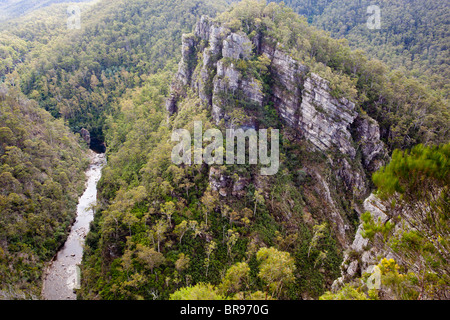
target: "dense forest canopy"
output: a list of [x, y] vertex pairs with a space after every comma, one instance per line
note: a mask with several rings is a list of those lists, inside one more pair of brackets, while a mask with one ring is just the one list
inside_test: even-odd
[[[174, 66], [179, 58], [178, 41], [183, 33], [189, 32], [197, 17], [202, 14], [212, 14], [225, 8], [225, 2], [214, 1], [201, 3], [194, 1], [148, 3], [141, 1], [116, 2], [112, 5], [104, 3], [81, 3], [83, 19], [82, 30], [66, 30], [66, 6], [61, 4], [38, 10], [19, 20], [9, 22], [2, 34], [0, 53], [3, 58], [0, 64], [0, 76], [5, 79], [6, 74], [17, 71], [24, 91], [29, 97], [36, 100], [56, 117], [64, 117], [75, 132], [84, 127], [103, 140], [102, 127], [112, 104], [129, 88], [141, 85], [149, 73], [153, 73], [172, 62]], [[372, 116], [385, 125], [382, 133], [385, 141], [392, 141], [393, 147], [410, 147], [419, 142], [427, 142], [427, 137], [415, 138], [423, 123], [447, 120], [445, 113], [448, 108], [445, 91], [446, 48], [443, 40], [447, 36], [439, 30], [444, 23], [426, 24], [430, 18], [418, 21], [415, 28], [426, 28], [433, 40], [421, 39], [422, 32], [416, 31], [413, 41], [423, 41], [415, 47], [432, 46], [437, 54], [432, 60], [417, 56], [422, 66], [409, 64], [406, 60], [399, 60], [406, 51], [402, 49], [388, 54], [391, 59], [372, 53], [381, 48], [396, 48], [392, 41], [404, 43], [405, 39], [394, 40], [396, 32], [405, 38], [405, 27], [396, 28], [398, 15], [384, 17], [382, 30], [368, 30], [365, 25], [367, 14], [348, 10], [358, 19], [352, 22], [339, 21], [347, 26], [356, 26], [348, 31], [356, 33], [357, 43], [372, 55], [383, 60], [391, 67], [408, 69], [388, 74], [388, 85], [381, 84], [384, 80], [376, 75], [390, 68], [375, 61], [368, 61], [360, 51], [351, 53], [344, 41], [331, 41], [324, 33], [308, 31], [301, 34], [293, 30], [289, 44], [295, 35], [305, 40], [303, 45], [314, 45], [302, 59], [313, 59], [340, 72], [348, 73], [349, 78], [336, 78], [336, 83], [340, 82], [349, 94], [354, 79], [358, 77], [357, 87], [369, 84], [372, 91], [380, 91], [378, 86], [386, 87], [382, 95], [375, 97], [365, 87], [360, 98], [364, 104], [364, 94], [368, 97]], [[286, 3], [300, 13], [314, 19], [315, 23], [335, 5], [331, 1], [293, 1]], [[409, 12], [420, 6], [429, 15], [435, 12], [440, 15], [445, 11], [438, 4], [428, 9], [413, 1], [403, 12]], [[424, 130], [433, 127], [431, 131], [419, 135], [446, 136], [440, 132], [431, 132], [446, 125], [433, 124], [424, 126]], [[395, 118], [392, 109], [399, 110], [398, 105], [402, 105], [401, 109], [409, 109], [406, 118]], [[385, 37], [384, 46], [370, 45], [376, 35]], [[351, 47], [356, 47], [351, 34], [331, 32], [336, 37], [347, 36]], [[392, 2], [383, 3], [382, 12], [396, 12], [400, 10], [391, 10]], [[422, 80], [405, 79], [404, 73], [412, 75], [425, 75]], [[423, 109], [434, 115], [434, 119], [423, 119]], [[366, 75], [360, 75], [356, 66], [362, 64]], [[363, 3], [356, 6], [360, 12], [367, 6]], [[418, 68], [426, 68], [428, 73], [413, 71]], [[343, 15], [337, 13], [329, 14], [336, 19]], [[430, 90], [429, 84], [437, 85], [436, 91]], [[387, 108], [372, 107], [389, 103]], [[166, 11], [166, 5], [178, 9]], [[344, 10], [347, 5], [346, 1], [338, 10]], [[300, 28], [311, 30], [305, 23]], [[327, 16], [323, 17], [323, 21], [332, 21]], [[440, 40], [440, 44], [436, 45], [431, 42]], [[357, 30], [364, 30], [364, 34], [360, 35]], [[396, 30], [392, 35], [386, 30]], [[396, 137], [405, 132], [406, 137]], [[421, 105], [418, 111], [416, 105]], [[326, 26], [319, 26], [328, 30]]]
[[[258, 30], [266, 28], [268, 34], [283, 44], [286, 49], [295, 57], [312, 66], [314, 71], [328, 80], [337, 94], [343, 95], [356, 102], [362, 109], [379, 122], [383, 139], [392, 149], [413, 147], [416, 143], [441, 142], [447, 142], [449, 136], [448, 123], [450, 123], [448, 103], [439, 93], [423, 86], [420, 82], [398, 70], [393, 70], [383, 63], [376, 59], [370, 59], [360, 50], [351, 50], [347, 40], [343, 39], [336, 40], [329, 37], [327, 33], [308, 25], [305, 19], [300, 18], [289, 8], [282, 5], [278, 8], [271, 2], [264, 11], [258, 12], [258, 8], [265, 7], [264, 3], [254, 2], [250, 5], [238, 5], [234, 11], [239, 19], [259, 19], [254, 25], [242, 24], [245, 32], [252, 32], [247, 28], [252, 28]], [[225, 13], [221, 16], [232, 25], [236, 23], [229, 14]], [[268, 21], [267, 12], [274, 15], [273, 21]], [[259, 25], [261, 19], [263, 24]]]
[[[102, 138], [102, 128], [106, 114], [110, 111], [110, 105], [129, 88], [139, 86], [148, 74], [154, 73], [170, 62], [174, 63], [179, 55], [178, 42], [183, 32], [190, 31], [197, 18], [202, 14], [213, 14], [217, 10], [223, 8], [220, 1], [139, 1], [115, 1], [112, 5], [105, 1], [97, 3], [90, 9], [82, 12], [83, 21], [81, 30], [66, 30], [66, 5], [51, 6], [51, 10], [33, 14], [47, 18], [49, 14], [56, 16], [54, 23], [49, 20], [31, 19], [24, 23], [11, 24], [3, 50], [10, 62], [4, 66], [0, 74], [10, 71], [20, 62], [16, 69], [21, 78], [23, 91], [56, 117], [64, 117], [74, 131], [78, 131], [83, 127]], [[24, 48], [23, 39], [29, 40]], [[83, 8], [90, 8], [88, 4]]]
[[[1, 103], [3, 120], [1, 140], [2, 177], [1, 272], [1, 293], [4, 298], [39, 297], [41, 276], [46, 262], [52, 258], [65, 239], [75, 216], [76, 201], [84, 185], [83, 171], [87, 165], [84, 143], [69, 132], [68, 126], [77, 133], [83, 126], [91, 131], [91, 137], [103, 139], [102, 128], [108, 113], [114, 110], [114, 103], [128, 89], [139, 85], [151, 74], [168, 65], [174, 67], [179, 55], [178, 41], [182, 33], [189, 31], [201, 14], [213, 15], [218, 10], [222, 10], [221, 1], [174, 1], [170, 4], [166, 1], [117, 1], [113, 4], [106, 2], [79, 3], [83, 16], [83, 30], [68, 30], [66, 25], [67, 15], [67, 4], [56, 4], [43, 8], [36, 5], [30, 13], [23, 17], [3, 22], [0, 37], [0, 76], [3, 83]], [[21, 94], [22, 90], [29, 95], [30, 101]], [[51, 115], [42, 109], [50, 111]]]
[[38, 106], [36, 102], [28, 99], [16, 88], [0, 86], [0, 213], [0, 296], [4, 298], [39, 298], [40, 279], [46, 262], [54, 256], [75, 218], [77, 200], [84, 187], [84, 170], [87, 166], [87, 147], [80, 147], [80, 138], [70, 132], [63, 120], [56, 120], [47, 112]]
[[[78, 2], [82, 12], [81, 29], [67, 29], [67, 2], [37, 1], [2, 1], [0, 7], [11, 19], [0, 21], [0, 185], [0, 294], [7, 298], [38, 297], [43, 267], [63, 242], [75, 213], [76, 200], [83, 188], [87, 148], [76, 134], [83, 128], [106, 143], [108, 161], [99, 184], [99, 204], [87, 238], [82, 267], [82, 285], [77, 297], [84, 299], [337, 299], [380, 299], [387, 291], [396, 293], [394, 298], [443, 297], [448, 285], [448, 152], [450, 114], [448, 104], [448, 57], [445, 2], [381, 1], [382, 30], [366, 30], [368, 1], [300, 0], [281, 3], [250, 0], [130, 0]], [[171, 130], [183, 128], [192, 131], [193, 121], [202, 121], [204, 128], [225, 128], [224, 122], [213, 122], [211, 107], [197, 94], [195, 86], [185, 86], [174, 115], [167, 114], [166, 103], [174, 88], [174, 76], [183, 65], [182, 39], [194, 39], [196, 53], [187, 61], [195, 74], [206, 64], [203, 50], [211, 43], [193, 38], [195, 25], [205, 15], [224, 30], [248, 37], [254, 44], [261, 38], [307, 70], [306, 77], [318, 76], [328, 83], [331, 99], [354, 103], [357, 117], [372, 120], [392, 161], [373, 175], [361, 163], [363, 145], [354, 141], [356, 156], [352, 158], [333, 149], [322, 153], [280, 119], [273, 91], [277, 81], [269, 59], [252, 46], [248, 59], [222, 59], [225, 66], [235, 65], [242, 78], [254, 76], [263, 96], [261, 107], [249, 104], [238, 96], [224, 94], [233, 117], [241, 121], [250, 113], [261, 128], [282, 128], [279, 175], [260, 177], [257, 165], [210, 166], [206, 165], [176, 166], [171, 161]], [[336, 292], [329, 292], [334, 280], [339, 277], [346, 247], [336, 235], [336, 215], [346, 222], [347, 233], [355, 233], [361, 221], [374, 247], [392, 247], [407, 264], [383, 259], [379, 264], [386, 291], [370, 291], [353, 283]], [[380, 226], [360, 209], [367, 194], [376, 188], [381, 199], [391, 204], [398, 226], [409, 219], [401, 215], [401, 208], [408, 208], [426, 221], [435, 221], [435, 230], [424, 228], [395, 235], [390, 224]], [[348, 170], [369, 187], [360, 193], [354, 185], [348, 188], [340, 174], [349, 176]], [[424, 202], [436, 209], [434, 216], [428, 211], [413, 211]], [[212, 187], [225, 181], [231, 192]], [[419, 272], [412, 267], [422, 258], [426, 260]], [[21, 13], [19, 7], [31, 11], [16, 19]], [[358, 136], [352, 123], [349, 135]], [[431, 236], [435, 245], [426, 245]]]
[[[249, 178], [252, 182], [242, 196], [221, 197], [209, 188], [210, 172], [205, 166], [176, 167], [170, 161], [170, 132], [173, 127], [190, 129], [194, 120], [201, 120], [206, 127], [214, 127], [207, 107], [193, 94], [188, 94], [178, 108], [178, 113], [168, 124], [163, 107], [171, 77], [171, 68], [147, 78], [144, 86], [127, 93], [118, 105], [118, 112], [106, 120], [106, 138], [109, 143], [109, 166], [105, 169], [100, 188], [105, 204], [88, 239], [89, 246], [83, 271], [85, 277], [81, 293], [82, 298], [123, 299], [249, 298], [267, 296], [278, 298], [318, 297], [324, 292], [338, 272], [342, 252], [335, 240], [335, 235], [318, 207], [314, 186], [319, 182], [305, 172], [299, 173], [297, 169], [310, 165], [323, 168], [326, 160], [286, 137], [282, 143], [280, 175], [263, 182], [253, 181], [254, 168], [227, 167], [218, 169], [225, 175], [235, 175], [236, 179]], [[361, 107], [380, 121], [386, 140], [391, 147], [405, 147], [420, 142], [435, 143], [448, 140], [448, 111], [440, 99], [400, 73], [391, 71], [380, 62], [367, 59], [360, 51], [352, 52], [344, 41], [333, 40], [324, 33], [310, 26], [289, 8], [245, 0], [217, 17], [217, 21], [235, 31], [241, 31], [251, 36], [260, 32], [277, 40], [291, 55], [307, 64], [330, 81], [339, 94], [350, 95]], [[287, 268], [275, 278], [265, 278], [265, 272], [274, 276], [265, 266], [264, 259], [285, 259]], [[271, 200], [265, 199], [262, 185], [271, 185]], [[428, 110], [430, 118], [416, 117]], [[252, 65], [246, 64], [250, 74]], [[260, 249], [270, 247], [267, 253]], [[305, 222], [308, 215], [313, 221]], [[434, 119], [434, 113], [442, 115]]]
[[[363, 49], [369, 56], [379, 59], [395, 69], [400, 69], [404, 72], [421, 80], [421, 83], [437, 91], [448, 100], [449, 94], [449, 64], [448, 45], [450, 38], [448, 13], [450, 5], [449, 0], [435, 0], [427, 1], [413, 0], [409, 1], [397, 0], [374, 1], [364, 0], [285, 0], [284, 3], [300, 14], [308, 18], [309, 22], [321, 29], [329, 31], [334, 38], [346, 38], [353, 49]], [[371, 4], [379, 7], [381, 16], [381, 28], [372, 30], [366, 27], [370, 13], [366, 12]]]
[[62, 3], [72, 3], [93, 2], [98, 0], [2, 0], [0, 3], [0, 23], [16, 18], [24, 16], [32, 12], [42, 8], [45, 8], [52, 5]]

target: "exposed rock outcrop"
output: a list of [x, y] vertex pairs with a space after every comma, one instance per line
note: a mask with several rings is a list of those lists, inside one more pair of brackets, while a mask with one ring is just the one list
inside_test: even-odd
[[[166, 106], [170, 115], [176, 112], [178, 101], [191, 88], [210, 109], [212, 118], [218, 125], [223, 119], [227, 127], [231, 125], [231, 113], [238, 108], [250, 117], [249, 123], [240, 123], [244, 127], [258, 127], [257, 120], [253, 119], [251, 110], [257, 110], [267, 103], [272, 102], [281, 120], [301, 137], [309, 141], [312, 149], [327, 153], [333, 178], [326, 176], [321, 172], [313, 170], [309, 173], [318, 180], [317, 191], [328, 203], [326, 211], [335, 233], [343, 248], [348, 247], [353, 236], [352, 226], [343, 213], [342, 204], [334, 198], [339, 193], [329, 191], [333, 188], [343, 188], [353, 197], [361, 199], [369, 192], [368, 174], [383, 165], [386, 155], [384, 144], [380, 140], [380, 134], [378, 124], [366, 115], [360, 115], [354, 103], [345, 98], [333, 96], [328, 81], [316, 74], [285, 51], [282, 45], [261, 34], [253, 34], [251, 38], [243, 32], [234, 32], [208, 17], [203, 16], [195, 27], [193, 34], [182, 36], [182, 58]], [[210, 187], [224, 196], [238, 196], [243, 193], [247, 181], [242, 180], [236, 181], [215, 172], [210, 172]], [[268, 68], [270, 83], [262, 83], [263, 79], [246, 69], [258, 55], [264, 55], [269, 62]], [[363, 208], [356, 208], [357, 212], [361, 212]]]
[[230, 184], [231, 179], [220, 171], [220, 169], [214, 167], [210, 167], [209, 178], [209, 185], [210, 183], [211, 190], [219, 192], [220, 195], [224, 197], [228, 195], [227, 190]]
[[278, 44], [274, 47], [266, 41], [262, 44], [261, 52], [271, 60], [271, 74], [274, 80], [274, 84], [272, 88], [273, 92], [273, 99], [281, 118], [292, 127], [296, 127], [298, 124], [300, 113], [299, 109], [302, 101], [302, 93], [305, 76], [309, 70], [307, 67], [299, 63], [287, 54], [278, 49]]
[[80, 131], [81, 136], [83, 139], [87, 144], [89, 146], [91, 142], [91, 138], [90, 133], [87, 129], [83, 128]]
[[[380, 262], [380, 257], [393, 258], [392, 254], [389, 250], [381, 251], [374, 247], [369, 245], [369, 240], [363, 237], [363, 227], [360, 223], [355, 236], [353, 242], [344, 254], [344, 258], [341, 267], [341, 277], [336, 280], [333, 285], [333, 290], [337, 290], [345, 283], [354, 278], [360, 276], [365, 272], [370, 273], [372, 272], [374, 266]], [[364, 210], [370, 212], [375, 221], [386, 223], [389, 218], [385, 213], [386, 209], [385, 205], [372, 193], [364, 202]]]
[[335, 165], [333, 166], [336, 170], [337, 177], [342, 180], [344, 185], [348, 191], [352, 194], [357, 197], [364, 197], [368, 190], [368, 185], [365, 178], [363, 169], [361, 165], [359, 165], [356, 167], [351, 165], [347, 159], [343, 158], [337, 160]]
[[302, 99], [301, 109], [301, 113], [298, 126], [308, 140], [312, 142], [318, 149], [325, 151], [335, 145], [341, 153], [346, 154], [354, 159], [356, 152], [352, 144], [352, 139], [349, 127], [357, 116], [354, 103], [349, 101], [345, 98], [337, 99], [330, 94], [331, 91], [329, 87], [328, 82], [317, 75], [313, 73], [305, 81]]
[[217, 124], [222, 118], [227, 118], [226, 109], [234, 106], [231, 97], [242, 97], [247, 100], [261, 106], [263, 100], [262, 89], [262, 85], [255, 78], [245, 79], [242, 75], [235, 67], [234, 63], [227, 64], [222, 60], [217, 62], [217, 73], [213, 81], [212, 111], [212, 115]]
[[[372, 171], [380, 168], [384, 147], [380, 139], [379, 128], [375, 121], [366, 116], [358, 116], [354, 103], [345, 98], [336, 98], [332, 96], [328, 81], [313, 73], [305, 66], [283, 51], [282, 46], [269, 38], [264, 38], [259, 35], [253, 37], [253, 42], [244, 32], [234, 32], [204, 15], [197, 24], [193, 34], [182, 36], [182, 59], [166, 106], [170, 115], [177, 111], [177, 102], [188, 85], [196, 92], [202, 100], [210, 106], [213, 118], [217, 123], [222, 119], [227, 120], [227, 109], [242, 107], [234, 104], [237, 100], [261, 106], [265, 99], [273, 101], [281, 119], [288, 125], [296, 129], [319, 150], [324, 151], [334, 148], [353, 159], [356, 155], [356, 143], [360, 144], [365, 168]], [[249, 74], [243, 74], [236, 64], [241, 60], [247, 61], [255, 54], [265, 55], [270, 61], [270, 74], [272, 79], [271, 96], [264, 96], [262, 83]], [[200, 61], [196, 60], [198, 56], [202, 57]], [[354, 132], [356, 142], [352, 136]]]
[[[249, 59], [251, 57], [253, 44], [245, 33], [233, 33], [228, 29], [218, 25], [207, 17], [202, 17], [196, 26], [193, 36], [183, 36], [183, 56], [171, 90], [171, 95], [165, 104], [170, 115], [177, 111], [176, 104], [182, 92], [182, 87], [190, 86], [198, 93], [201, 100], [210, 105], [213, 117], [216, 123], [227, 116], [225, 108], [230, 105], [228, 97], [232, 96], [261, 106], [263, 100], [262, 85], [258, 80], [252, 77], [246, 77], [236, 68], [236, 61]], [[186, 61], [192, 61], [198, 52], [202, 54], [203, 60], [197, 73], [193, 75], [196, 66]]]
[[250, 58], [252, 51], [252, 43], [248, 37], [245, 33], [239, 32], [241, 33], [232, 33], [223, 41], [222, 58], [241, 59], [247, 60]]
[[236, 197], [242, 197], [246, 195], [246, 188], [249, 184], [251, 179], [239, 177], [237, 181], [234, 182], [232, 189], [232, 195]]
[[246, 195], [246, 187], [251, 183], [251, 179], [238, 176], [237, 179], [233, 179], [233, 178], [222, 173], [220, 169], [215, 167], [210, 167], [209, 176], [209, 184], [212, 191], [218, 192], [221, 196], [225, 197], [230, 194], [235, 197], [242, 197]]
[[316, 179], [318, 183], [315, 187], [317, 193], [323, 197], [327, 204], [327, 208], [322, 208], [327, 211], [327, 212], [331, 226], [333, 229], [338, 240], [342, 247], [346, 248], [348, 241], [347, 232], [350, 228], [349, 224], [343, 218], [339, 211], [330, 191], [329, 185], [325, 179], [315, 170], [310, 168], [305, 168], [305, 171]]
[[378, 123], [373, 119], [366, 115], [358, 115], [352, 125], [354, 132], [354, 137], [357, 142], [362, 154], [363, 165], [371, 172], [377, 171], [379, 169], [388, 161], [388, 155], [384, 143], [380, 139], [380, 129]]
[[182, 58], [179, 64], [178, 71], [175, 79], [172, 85], [171, 90], [171, 94], [169, 98], [166, 102], [166, 109], [170, 115], [176, 113], [177, 109], [177, 103], [179, 98], [183, 91], [184, 87], [189, 84], [192, 76], [193, 68], [195, 67], [196, 59], [196, 53], [195, 49], [196, 43], [194, 36], [184, 34], [182, 38]]

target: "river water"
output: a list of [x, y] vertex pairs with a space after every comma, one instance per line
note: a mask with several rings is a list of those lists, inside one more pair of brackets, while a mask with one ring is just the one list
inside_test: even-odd
[[83, 194], [79, 199], [77, 210], [77, 218], [71, 229], [71, 231], [64, 245], [52, 261], [44, 273], [44, 277], [42, 293], [42, 298], [46, 300], [76, 300], [76, 295], [73, 290], [78, 288], [80, 279], [78, 265], [82, 262], [83, 249], [85, 238], [89, 230], [90, 223], [93, 219], [93, 211], [91, 207], [96, 204], [97, 198], [97, 184], [101, 176], [101, 171], [106, 163], [106, 159], [105, 154], [99, 154], [91, 151], [90, 157], [91, 161], [90, 166], [86, 172], [87, 177], [86, 188]]

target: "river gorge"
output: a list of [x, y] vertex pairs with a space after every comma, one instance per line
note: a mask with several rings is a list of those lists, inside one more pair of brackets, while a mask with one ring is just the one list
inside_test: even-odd
[[51, 262], [45, 272], [44, 277], [42, 293], [41, 295], [43, 300], [76, 300], [76, 296], [74, 289], [78, 289], [80, 278], [79, 265], [82, 261], [84, 242], [89, 229], [90, 224], [94, 217], [94, 209], [97, 199], [97, 184], [101, 177], [102, 168], [106, 165], [106, 157], [104, 153], [97, 153], [90, 151], [91, 164], [86, 172], [87, 181], [85, 190], [78, 202], [76, 220], [64, 245]]

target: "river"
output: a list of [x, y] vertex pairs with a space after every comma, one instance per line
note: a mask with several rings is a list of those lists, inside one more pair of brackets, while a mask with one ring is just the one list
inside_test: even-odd
[[97, 200], [97, 184], [101, 177], [102, 168], [106, 165], [106, 159], [105, 154], [101, 154], [90, 151], [91, 164], [86, 172], [87, 177], [86, 188], [83, 194], [79, 199], [77, 210], [77, 218], [64, 245], [57, 254], [47, 268], [44, 274], [42, 294], [42, 299], [49, 300], [76, 300], [76, 295], [73, 290], [78, 288], [80, 279], [78, 266], [82, 260], [84, 241], [89, 230], [90, 222], [94, 219], [93, 214], [92, 205], [95, 205]]

